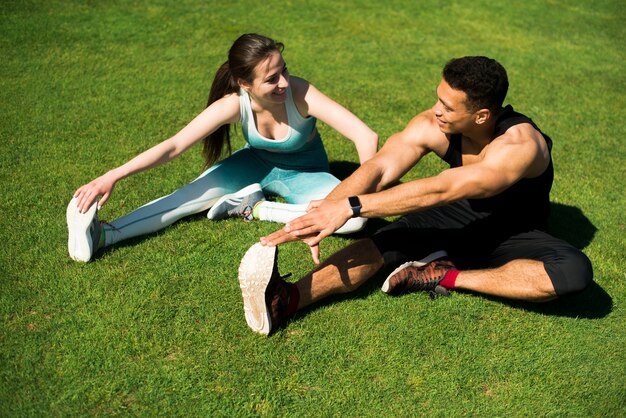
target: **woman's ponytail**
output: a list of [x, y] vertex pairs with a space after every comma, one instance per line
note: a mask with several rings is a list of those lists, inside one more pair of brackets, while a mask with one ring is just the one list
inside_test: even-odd
[[[226, 124], [221, 126], [216, 130], [205, 138], [203, 142], [203, 153], [205, 160], [205, 167], [207, 168], [211, 166], [220, 159], [225, 144], [229, 154], [231, 153], [230, 132], [230, 124]], [[239, 91], [239, 87], [237, 83], [234, 79], [230, 70], [228, 60], [220, 66], [215, 75], [208, 98], [207, 107], [224, 96]]]

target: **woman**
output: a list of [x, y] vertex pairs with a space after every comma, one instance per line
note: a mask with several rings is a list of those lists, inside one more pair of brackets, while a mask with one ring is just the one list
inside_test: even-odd
[[[309, 201], [325, 197], [339, 182], [328, 170], [328, 159], [315, 125], [318, 118], [354, 142], [361, 163], [373, 156], [377, 149], [378, 136], [352, 113], [320, 92], [304, 79], [289, 76], [282, 54], [283, 44], [258, 34], [245, 34], [238, 38], [230, 49], [228, 59], [218, 70], [210, 90], [207, 108], [178, 133], [144, 152], [122, 165], [78, 188], [67, 208], [68, 246], [70, 257], [78, 261], [88, 262], [97, 250], [125, 239], [157, 231], [186, 216], [210, 209], [219, 199], [219, 205], [207, 214], [210, 219], [219, 219], [230, 216], [285, 222], [303, 213]], [[172, 160], [202, 140], [204, 141], [204, 153], [208, 169], [196, 180], [171, 194], [146, 204], [133, 212], [110, 223], [100, 223], [97, 218], [97, 211], [109, 198], [116, 183], [124, 178]], [[241, 123], [243, 135], [248, 144], [217, 164], [225, 144], [230, 153], [230, 124]], [[363, 227], [365, 220], [356, 218], [339, 233], [355, 232]], [[262, 192], [280, 195], [287, 203], [266, 202]]]

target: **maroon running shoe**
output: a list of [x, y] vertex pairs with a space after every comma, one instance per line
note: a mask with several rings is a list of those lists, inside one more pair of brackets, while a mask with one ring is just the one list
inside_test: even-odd
[[418, 291], [426, 291], [432, 299], [438, 296], [448, 296], [448, 290], [439, 285], [449, 270], [455, 269], [455, 265], [451, 261], [443, 259], [448, 254], [444, 251], [438, 251], [419, 261], [413, 261], [405, 263], [394, 270], [387, 278], [382, 286], [382, 290], [387, 294], [394, 295]]

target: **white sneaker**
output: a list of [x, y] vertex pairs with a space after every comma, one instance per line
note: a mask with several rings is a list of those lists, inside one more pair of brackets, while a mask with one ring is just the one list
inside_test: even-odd
[[255, 332], [268, 335], [272, 328], [271, 314], [266, 299], [266, 293], [268, 285], [273, 275], [277, 247], [268, 247], [257, 243], [248, 250], [242, 259], [239, 269], [239, 280], [242, 293], [246, 321], [249, 327]]
[[101, 226], [97, 217], [97, 201], [94, 202], [85, 213], [80, 213], [77, 204], [77, 198], [72, 198], [67, 208], [66, 215], [68, 230], [68, 251], [71, 258], [77, 261], [84, 262], [88, 262], [92, 257], [97, 247], [101, 231]]
[[265, 200], [260, 184], [255, 183], [242, 189], [235, 193], [224, 195], [211, 207], [207, 214], [207, 219], [218, 220], [230, 217], [240, 217], [247, 221], [253, 220], [252, 212], [256, 203]]

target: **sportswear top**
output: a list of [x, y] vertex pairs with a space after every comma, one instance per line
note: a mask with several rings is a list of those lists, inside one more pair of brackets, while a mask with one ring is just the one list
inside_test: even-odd
[[[549, 164], [542, 174], [534, 178], [526, 178], [522, 179], [497, 195], [481, 199], [467, 199], [475, 212], [484, 212], [504, 217], [521, 226], [543, 229], [547, 228], [547, 221], [550, 209], [549, 195], [553, 181], [554, 175], [551, 153], [552, 141], [546, 134], [542, 133], [532, 120], [526, 116], [514, 111], [513, 106], [507, 105], [497, 119], [493, 135], [493, 141], [506, 132], [512, 126], [523, 123], [529, 123], [541, 133], [548, 147], [550, 158]], [[450, 145], [443, 159], [449, 164], [451, 168], [462, 166], [462, 134], [452, 134], [450, 138]]]
[[309, 140], [316, 124], [316, 118], [312, 117], [304, 118], [299, 112], [296, 107], [292, 97], [291, 86], [289, 86], [286, 92], [287, 96], [285, 106], [287, 111], [288, 125], [288, 133], [284, 138], [278, 139], [269, 139], [262, 136], [258, 131], [253, 111], [251, 107], [250, 96], [245, 90], [240, 89], [240, 104], [241, 124], [244, 137], [250, 147], [273, 152], [287, 153], [305, 150], [305, 146]]

